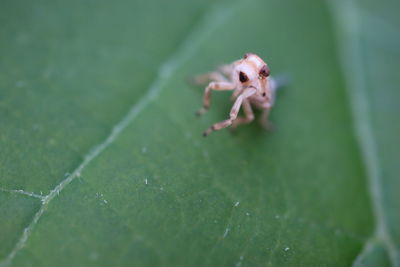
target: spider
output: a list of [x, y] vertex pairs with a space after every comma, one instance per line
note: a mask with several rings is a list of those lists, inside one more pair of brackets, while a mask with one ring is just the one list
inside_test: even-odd
[[[270, 110], [274, 103], [275, 98], [275, 94], [278, 84], [274, 79], [270, 77], [270, 70], [266, 63], [257, 55], [250, 53], [246, 53], [243, 58], [230, 64], [221, 66], [217, 71], [212, 72], [201, 75], [194, 78], [195, 84], [202, 84], [211, 81], [205, 89], [203, 100], [203, 107], [197, 111], [196, 115], [201, 115], [205, 113], [210, 106], [211, 96], [211, 90], [215, 90], [219, 91], [226, 90], [233, 90], [232, 99], [234, 103], [231, 109], [228, 119], [214, 124], [203, 133], [203, 136], [207, 136], [214, 131], [220, 130], [229, 126], [235, 127], [240, 124], [247, 124], [254, 120], [253, 106], [262, 110], [262, 114], [260, 120], [261, 124], [264, 128], [269, 129], [270, 125], [268, 118]], [[237, 117], [241, 106], [243, 105], [244, 117]]]

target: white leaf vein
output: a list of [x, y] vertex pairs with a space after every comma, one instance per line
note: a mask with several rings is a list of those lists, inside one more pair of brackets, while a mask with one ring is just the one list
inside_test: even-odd
[[161, 91], [181, 66], [185, 62], [194, 54], [201, 43], [208, 39], [208, 36], [231, 15], [232, 6], [228, 7], [218, 3], [210, 8], [192, 30], [173, 54], [160, 67], [156, 78], [147, 91], [147, 93], [135, 104], [131, 108], [125, 116], [113, 127], [111, 132], [105, 140], [93, 148], [84, 158], [82, 162], [74, 171], [51, 190], [49, 194], [43, 197], [42, 201], [42, 205], [29, 224], [24, 230], [17, 243], [7, 257], [0, 262], [0, 267], [10, 266], [12, 261], [20, 250], [25, 246], [31, 234], [41, 217], [48, 207], [49, 203], [60, 193], [64, 190], [64, 188], [80, 175], [87, 165], [91, 162], [113, 143], [134, 119], [153, 101], [157, 98]]
[[[374, 236], [370, 239], [384, 244], [388, 252], [392, 266], [400, 266], [399, 257], [394, 243], [388, 229], [387, 215], [384, 206], [382, 182], [382, 172], [377, 150], [374, 133], [370, 119], [370, 109], [366, 90], [367, 86], [365, 69], [361, 53], [360, 32], [360, 13], [358, 9], [352, 1], [337, 1], [331, 0], [327, 2], [331, 8], [335, 22], [337, 26], [338, 47], [344, 71], [345, 81], [347, 82], [347, 86], [356, 137], [359, 144], [367, 175], [369, 189], [375, 221], [375, 229]], [[359, 261], [359, 258], [370, 250], [371, 242], [366, 242], [365, 246], [355, 261]]]

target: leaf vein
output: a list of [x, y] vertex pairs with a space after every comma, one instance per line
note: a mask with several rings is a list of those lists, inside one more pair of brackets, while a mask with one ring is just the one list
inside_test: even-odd
[[[340, 57], [343, 66], [345, 79], [347, 86], [352, 116], [353, 116], [355, 134], [360, 148], [361, 154], [367, 174], [367, 179], [372, 206], [375, 219], [375, 230], [374, 235], [370, 240], [378, 240], [382, 241], [388, 251], [391, 262], [393, 266], [400, 266], [399, 257], [394, 243], [390, 235], [388, 228], [387, 216], [384, 209], [383, 190], [381, 182], [382, 178], [382, 173], [376, 146], [374, 134], [370, 119], [370, 109], [365, 90], [367, 85], [365, 79], [364, 69], [360, 52], [361, 44], [359, 38], [359, 12], [352, 2], [338, 1], [327, 1], [331, 9], [334, 21], [337, 25], [337, 37], [343, 37], [344, 41], [339, 41], [338, 46]], [[367, 251], [370, 244], [367, 242], [361, 254]]]
[[98, 156], [116, 140], [122, 132], [142, 111], [146, 107], [159, 96], [160, 92], [165, 86], [181, 65], [189, 59], [195, 52], [198, 46], [222, 23], [231, 15], [232, 9], [220, 3], [217, 3], [209, 8], [199, 23], [197, 23], [175, 52], [160, 66], [157, 77], [150, 86], [146, 94], [135, 104], [131, 108], [125, 116], [113, 127], [111, 132], [105, 140], [93, 148], [84, 158], [82, 162], [74, 171], [51, 190], [49, 194], [43, 197], [41, 207], [34, 216], [32, 220], [24, 230], [20, 238], [8, 256], [0, 262], [0, 267], [9, 266], [16, 255], [26, 244], [31, 233], [41, 217], [47, 209], [50, 202], [69, 184], [79, 176], [86, 166]]
[[25, 190], [19, 189], [10, 189], [0, 188], [0, 191], [11, 193], [15, 193], [24, 195], [32, 197], [37, 198], [43, 201], [43, 200], [45, 196], [37, 194], [33, 192], [23, 191]]

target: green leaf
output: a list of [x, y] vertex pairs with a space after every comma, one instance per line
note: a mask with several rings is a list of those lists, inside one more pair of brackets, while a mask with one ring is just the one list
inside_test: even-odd
[[[396, 69], [398, 37], [383, 32], [384, 40], [364, 23], [364, 19], [382, 19], [386, 28], [396, 29], [396, 15], [381, 18], [387, 11], [372, 13], [374, 2], [348, 6], [344, 2], [330, 3], [309, 0], [306, 4], [293, 1], [155, 1], [5, 1], [0, 11], [1, 29], [0, 94], [0, 238], [0, 266], [160, 266], [234, 265], [251, 266], [290, 266], [397, 265], [399, 260], [398, 168], [399, 151], [397, 143], [400, 132], [395, 116], [399, 112]], [[271, 116], [275, 130], [266, 133], [257, 123], [240, 127], [234, 135], [226, 129], [203, 139], [201, 132], [213, 123], [225, 119], [230, 108], [229, 93], [215, 93], [210, 111], [198, 120], [193, 113], [201, 105], [202, 88], [192, 88], [187, 82], [187, 78], [241, 57], [246, 52], [257, 53], [268, 62], [273, 74], [290, 73], [293, 82], [280, 92]], [[358, 16], [360, 9], [364, 9], [368, 16]], [[378, 73], [382, 78], [377, 81], [372, 73]]]
[[398, 104], [400, 99], [398, 90], [396, 86], [400, 81], [395, 72], [399, 65], [400, 56], [397, 50], [399, 43], [399, 31], [400, 21], [389, 5], [395, 7], [400, 5], [393, 3], [386, 3], [386, 5], [373, 1], [368, 1], [360, 3], [341, 1], [332, 2], [332, 7], [336, 14], [336, 21], [338, 26], [339, 42], [345, 74], [348, 84], [350, 100], [353, 111], [355, 127], [365, 164], [375, 218], [375, 231], [354, 263], [355, 266], [383, 266], [388, 263], [388, 257], [392, 265], [400, 266], [400, 230], [398, 226], [400, 222], [399, 205], [400, 197], [398, 193], [400, 182], [398, 175], [400, 168], [397, 160], [400, 156], [398, 144], [400, 133], [400, 125], [396, 123], [400, 108]]

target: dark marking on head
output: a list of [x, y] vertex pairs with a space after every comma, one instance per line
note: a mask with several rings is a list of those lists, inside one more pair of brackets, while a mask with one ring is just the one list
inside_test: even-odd
[[262, 96], [265, 97], [266, 95], [265, 91], [264, 93], [263, 91]]
[[266, 66], [268, 65], [264, 65], [261, 69], [259, 73], [259, 75], [264, 76], [262, 77], [266, 77], [270, 76], [270, 69]]
[[241, 82], [243, 83], [248, 81], [249, 79], [247, 75], [243, 72], [239, 72], [239, 78], [240, 82]]
[[254, 54], [253, 53], [247, 53], [242, 57], [245, 59], [246, 59], [250, 56]]

